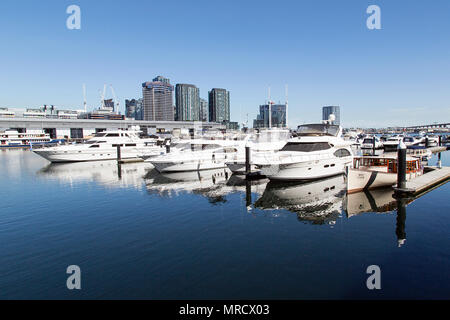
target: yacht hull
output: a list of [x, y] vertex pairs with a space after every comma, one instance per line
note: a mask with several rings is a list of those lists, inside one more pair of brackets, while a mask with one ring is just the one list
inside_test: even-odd
[[[397, 183], [397, 173], [390, 173], [377, 171], [356, 169], [350, 168], [348, 172], [348, 193], [354, 193], [378, 188], [387, 187], [391, 187]], [[410, 173], [412, 174], [407, 174], [406, 178], [408, 181], [413, 178], [420, 174], [414, 173]]]
[[346, 168], [352, 165], [352, 160], [325, 159], [319, 160], [305, 162], [286, 164], [263, 165], [258, 167], [261, 169], [261, 174], [267, 176], [270, 180], [287, 181], [298, 181], [315, 180], [338, 175], [346, 172]]
[[[43, 149], [33, 150], [34, 153], [44, 158], [53, 163], [83, 162], [91, 161], [117, 160], [117, 149], [113, 148], [109, 148], [107, 149], [101, 149], [89, 152], [76, 150], [60, 151], [56, 151]], [[121, 149], [121, 159], [136, 159], [141, 158], [145, 153], [148, 157], [151, 153], [138, 150], [131, 150]], [[159, 155], [159, 153], [154, 152], [154, 156]]]

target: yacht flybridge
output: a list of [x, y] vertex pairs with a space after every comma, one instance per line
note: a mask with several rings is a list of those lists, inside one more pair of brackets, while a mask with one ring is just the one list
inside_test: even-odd
[[118, 130], [116, 131], [106, 131], [97, 134], [86, 142], [81, 144], [71, 144], [33, 150], [33, 152], [52, 162], [76, 162], [87, 161], [110, 160], [117, 159], [117, 147], [121, 146], [121, 159], [131, 159], [155, 156], [164, 153], [165, 149], [157, 144], [157, 139], [140, 139], [138, 130]]
[[311, 124], [299, 126], [297, 131], [298, 137], [289, 140], [279, 152], [271, 153], [259, 153], [254, 155], [253, 162], [263, 175], [267, 176], [270, 180], [283, 180], [287, 181], [304, 180], [312, 180], [337, 175], [345, 172], [347, 167], [352, 166], [353, 155], [351, 147], [352, 142], [346, 141], [341, 137], [342, 133], [342, 129], [340, 126], [327, 124]]

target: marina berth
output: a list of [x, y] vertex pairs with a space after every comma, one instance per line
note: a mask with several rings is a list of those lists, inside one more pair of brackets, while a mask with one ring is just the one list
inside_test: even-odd
[[143, 139], [139, 137], [140, 130], [118, 130], [116, 131], [107, 131], [99, 133], [84, 143], [64, 145], [33, 150], [33, 152], [51, 162], [57, 163], [62, 162], [73, 162], [92, 161], [120, 159], [136, 159], [144, 157], [150, 157], [159, 155], [164, 153], [165, 149], [159, 144], [157, 139]]
[[270, 180], [293, 181], [318, 179], [340, 174], [345, 172], [347, 167], [352, 165], [353, 155], [350, 142], [341, 138], [342, 130], [341, 126], [326, 124], [310, 124], [308, 125], [299, 126], [296, 138], [290, 139], [279, 152], [269, 153], [258, 153], [253, 156], [253, 162], [260, 171], [262, 175], [267, 176]]
[[[386, 154], [379, 156], [369, 156], [355, 157], [353, 161], [353, 168], [349, 168], [347, 176], [348, 184], [348, 193], [351, 193], [383, 187], [390, 187], [396, 184], [397, 180], [397, 156], [394, 154]], [[407, 157], [406, 176], [407, 181], [417, 177], [423, 174], [423, 167], [420, 159], [409, 156]]]

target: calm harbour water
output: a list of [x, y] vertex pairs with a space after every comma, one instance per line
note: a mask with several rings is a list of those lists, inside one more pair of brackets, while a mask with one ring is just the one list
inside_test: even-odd
[[[449, 183], [408, 204], [405, 217], [397, 215], [396, 204], [389, 190], [346, 196], [343, 176], [306, 184], [277, 185], [264, 181], [252, 182], [251, 194], [245, 193], [249, 186], [225, 170], [161, 176], [144, 163], [122, 165], [120, 169], [115, 162], [104, 162], [52, 165], [28, 150], [0, 150], [0, 299], [117, 299], [363, 299], [450, 298], [450, 230], [448, 222], [450, 218]], [[82, 270], [82, 290], [69, 291], [66, 287], [66, 267], [77, 264]], [[380, 265], [382, 290], [371, 291], [366, 288], [366, 268], [371, 265]], [[450, 154], [442, 153], [442, 164], [450, 166]], [[435, 155], [429, 164], [435, 165], [437, 160]], [[404, 238], [406, 243], [399, 247], [398, 242]]]

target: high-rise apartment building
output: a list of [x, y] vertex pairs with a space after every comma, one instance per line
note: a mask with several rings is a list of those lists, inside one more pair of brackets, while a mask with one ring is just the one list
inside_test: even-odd
[[142, 98], [140, 99], [133, 99], [129, 100], [127, 99], [125, 100], [126, 112], [126, 117], [128, 118], [132, 118], [136, 120], [143, 120], [143, 100]]
[[191, 84], [177, 84], [175, 89], [176, 103], [176, 113], [175, 120], [180, 121], [201, 121], [200, 114], [201, 114], [200, 105], [199, 89], [195, 86]]
[[209, 122], [209, 105], [207, 100], [205, 99], [200, 98], [200, 121], [207, 122]]
[[142, 84], [143, 92], [143, 120], [150, 121], [174, 121], [174, 116], [173, 95], [174, 87], [170, 83], [169, 79], [159, 76], [154, 78], [152, 82], [146, 82]]
[[230, 122], [230, 95], [228, 91], [224, 89], [217, 88], [213, 88], [209, 93], [209, 118], [210, 122]]

